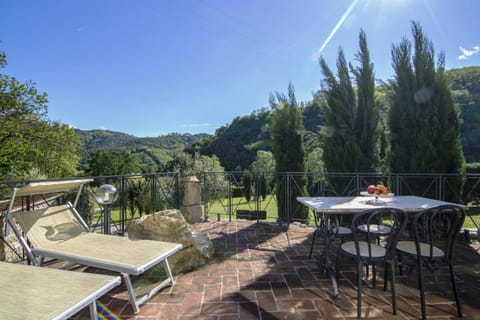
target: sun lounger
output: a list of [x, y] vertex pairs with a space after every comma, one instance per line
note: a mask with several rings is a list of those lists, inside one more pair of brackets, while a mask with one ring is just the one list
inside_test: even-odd
[[0, 288], [2, 295], [0, 302], [0, 319], [9, 320], [40, 319], [68, 319], [89, 305], [91, 319], [97, 319], [95, 300], [103, 295], [121, 283], [120, 277], [115, 277], [90, 273], [74, 272], [55, 269], [0, 262]]
[[[28, 211], [14, 212], [10, 206], [7, 215], [8, 222], [34, 264], [39, 264], [39, 258], [53, 258], [83, 265], [121, 273], [125, 282], [133, 309], [136, 314], [139, 310], [139, 305], [163, 288], [174, 283], [173, 277], [168, 262], [168, 258], [182, 249], [182, 244], [148, 240], [139, 240], [116, 236], [89, 232], [87, 225], [75, 209], [74, 205], [68, 203], [64, 205], [59, 205]], [[75, 187], [80, 187], [75, 203], [77, 203], [82, 185], [92, 180], [85, 179], [73, 181], [62, 181], [31, 183], [22, 188], [14, 189], [11, 202], [12, 204], [15, 197], [50, 192], [58, 192], [70, 190]], [[162, 262], [168, 278], [158, 284], [147, 293], [139, 297], [135, 293], [130, 276], [137, 276]]]

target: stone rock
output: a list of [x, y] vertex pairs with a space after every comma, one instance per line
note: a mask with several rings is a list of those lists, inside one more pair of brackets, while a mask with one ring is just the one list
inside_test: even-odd
[[192, 231], [192, 235], [195, 243], [196, 248], [198, 249], [205, 258], [210, 259], [212, 258], [215, 252], [215, 249], [213, 243], [208, 237], [206, 233], [202, 232]]
[[[205, 258], [195, 245], [194, 239], [185, 218], [179, 210], [174, 209], [172, 210], [165, 210], [133, 220], [128, 224], [126, 230], [130, 238], [145, 239], [170, 242], [182, 243], [183, 249], [168, 259], [171, 268], [173, 273], [177, 274], [181, 272], [188, 271], [198, 266], [206, 263]], [[162, 264], [154, 268], [163, 268]]]
[[201, 186], [200, 182], [197, 177], [191, 176], [187, 178], [182, 206], [182, 212], [186, 220], [190, 223], [195, 223], [200, 222], [202, 218], [201, 197]]

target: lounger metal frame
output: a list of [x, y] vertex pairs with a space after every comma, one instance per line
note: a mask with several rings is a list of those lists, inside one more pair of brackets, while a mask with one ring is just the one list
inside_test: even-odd
[[[42, 183], [31, 183], [23, 188], [14, 188], [6, 219], [25, 250], [29, 258], [34, 265], [41, 265], [41, 261], [44, 257], [67, 261], [83, 265], [121, 273], [128, 291], [129, 298], [135, 313], [139, 313], [139, 306], [165, 287], [174, 284], [174, 279], [168, 261], [169, 257], [182, 249], [182, 245], [151, 240], [134, 240], [111, 235], [92, 233], [85, 222], [75, 208], [81, 193], [83, 185], [92, 179], [82, 179], [74, 181], [58, 181], [58, 187], [53, 183], [47, 182], [42, 190]], [[158, 255], [156, 252], [154, 257], [146, 257], [144, 263], [135, 265], [125, 262], [110, 262], [104, 259], [97, 253], [88, 254], [84, 256], [64, 250], [63, 243], [46, 247], [35, 247], [35, 241], [30, 241], [31, 245], [27, 242], [28, 234], [24, 237], [23, 232], [17, 228], [15, 217], [29, 212], [13, 212], [13, 205], [15, 197], [29, 195], [50, 193], [70, 191], [78, 186], [78, 192], [74, 204], [68, 203], [66, 205], [54, 206], [47, 209], [43, 208], [41, 214], [50, 214], [49, 209], [62, 211], [67, 209], [84, 230], [75, 237], [78, 242], [86, 241], [91, 242], [98, 239], [97, 243], [101, 245], [109, 242], [127, 249], [134, 249], [135, 252], [158, 246]], [[130, 276], [137, 276], [162, 262], [168, 278], [158, 284], [147, 293], [140, 297], [136, 296]]]

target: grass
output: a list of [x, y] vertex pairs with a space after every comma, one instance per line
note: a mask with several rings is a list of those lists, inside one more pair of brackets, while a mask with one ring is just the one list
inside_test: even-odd
[[[273, 222], [277, 222], [278, 216], [277, 203], [270, 194], [262, 201], [260, 201], [260, 210], [266, 210], [267, 219], [262, 221]], [[224, 200], [223, 203], [219, 201], [210, 202], [208, 206], [208, 212], [210, 220], [217, 220], [217, 214], [220, 213], [221, 219], [228, 219], [228, 200]], [[232, 198], [231, 203], [232, 220], [236, 220], [236, 210], [255, 210], [255, 201], [246, 202], [245, 197], [238, 197], [236, 198]], [[463, 228], [480, 228], [480, 210], [471, 208], [473, 209], [466, 211], [467, 216], [463, 225]], [[121, 216], [119, 208], [111, 211], [112, 221], [117, 222], [121, 221]], [[103, 221], [100, 213], [95, 213], [92, 218], [92, 222]], [[313, 226], [313, 214], [311, 210], [309, 210], [309, 221]], [[127, 219], [131, 219], [130, 213], [127, 211]], [[205, 206], [202, 206], [202, 210], [205, 211]], [[137, 213], [134, 217], [135, 218], [139, 217]]]

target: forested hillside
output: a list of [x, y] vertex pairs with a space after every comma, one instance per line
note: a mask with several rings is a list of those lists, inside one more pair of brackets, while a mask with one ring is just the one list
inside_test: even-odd
[[139, 138], [128, 134], [104, 130], [77, 130], [74, 131], [80, 137], [81, 143], [84, 147], [84, 151], [81, 161], [81, 167], [92, 153], [99, 150], [115, 152], [123, 151], [132, 153], [141, 162], [142, 171], [156, 170], [160, 169], [168, 162], [172, 160], [176, 154], [182, 153], [184, 149], [199, 140], [208, 137], [208, 134], [182, 134], [172, 133], [164, 136]]
[[[218, 128], [214, 135], [202, 134], [172, 134], [151, 138], [139, 138], [128, 134], [103, 130], [76, 131], [85, 147], [82, 162], [86, 160], [89, 154], [98, 150], [132, 152], [139, 160], [144, 170], [160, 169], [177, 154], [186, 151], [190, 153], [197, 152], [203, 155], [216, 155], [220, 161], [225, 170], [246, 170], [255, 159], [257, 150], [271, 151], [270, 138], [270, 131], [272, 109], [265, 108], [248, 115], [236, 117], [230, 124]], [[480, 67], [468, 67], [466, 68], [448, 70], [447, 74], [455, 101], [461, 111], [461, 138], [466, 162], [480, 162]], [[303, 120], [305, 131], [305, 142], [307, 157], [317, 146], [318, 135], [320, 127], [325, 123], [320, 105], [324, 102], [320, 91], [312, 100], [299, 104], [303, 114]], [[387, 113], [388, 105], [381, 109], [381, 113]], [[385, 86], [378, 86], [377, 90], [385, 90]]]
[[465, 158], [467, 162], [480, 162], [480, 67], [476, 66], [449, 70], [447, 74], [455, 100], [460, 109], [463, 122], [461, 126], [461, 139]]
[[[269, 135], [265, 133], [269, 126], [272, 110], [264, 109], [247, 116], [235, 118], [230, 125], [223, 126], [212, 136], [205, 140], [201, 140], [195, 143], [196, 149], [202, 154], [217, 155], [226, 170], [246, 169], [254, 159], [256, 150], [270, 150]], [[480, 162], [480, 67], [469, 67], [460, 69], [452, 69], [447, 72], [455, 102], [461, 111], [461, 138], [466, 162]], [[320, 104], [324, 103], [320, 90], [312, 100], [302, 104], [303, 120], [305, 131], [305, 143], [307, 155], [316, 148], [320, 127], [324, 124], [324, 120]], [[387, 104], [380, 107], [381, 118], [385, 118], [389, 108], [383, 91], [389, 90], [384, 85], [377, 87], [380, 104]]]

